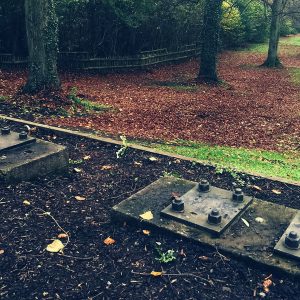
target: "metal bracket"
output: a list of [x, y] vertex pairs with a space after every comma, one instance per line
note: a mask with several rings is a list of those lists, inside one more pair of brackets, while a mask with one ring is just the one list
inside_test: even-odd
[[184, 224], [206, 230], [218, 235], [220, 235], [236, 218], [242, 214], [251, 203], [253, 198], [244, 195], [242, 201], [233, 201], [233, 192], [215, 187], [211, 186], [209, 191], [202, 192], [198, 185], [179, 198], [184, 204], [184, 210], [180, 212], [172, 209], [172, 204], [161, 211], [161, 216], [173, 219]]
[[[300, 212], [298, 212], [292, 221], [287, 229], [281, 237], [280, 239], [274, 248], [274, 251], [280, 254], [288, 256], [292, 258], [300, 260], [300, 241], [299, 243], [300, 237]], [[293, 237], [295, 232], [298, 237], [294, 238]], [[292, 232], [292, 238], [290, 241], [290, 236]], [[293, 242], [295, 242], [290, 244], [291, 240]], [[298, 248], [297, 246], [298, 243]]]

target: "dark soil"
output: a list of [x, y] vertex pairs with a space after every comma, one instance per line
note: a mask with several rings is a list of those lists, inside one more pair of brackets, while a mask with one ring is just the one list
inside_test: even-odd
[[[38, 137], [68, 146], [71, 160], [70, 171], [67, 175], [54, 175], [28, 182], [7, 185], [0, 182], [0, 207], [1, 211], [0, 250], [5, 250], [0, 256], [0, 299], [175, 299], [247, 299], [260, 298], [263, 291], [262, 283], [272, 272], [222, 255], [215, 249], [209, 249], [167, 234], [151, 232], [150, 236], [143, 234], [142, 230], [126, 225], [120, 226], [110, 222], [110, 213], [111, 207], [165, 174], [179, 175], [186, 179], [197, 181], [204, 177], [210, 180], [213, 185], [224, 188], [232, 189], [234, 179], [228, 174], [216, 174], [213, 168], [193, 163], [156, 155], [157, 161], [151, 163], [149, 159], [153, 154], [127, 148], [124, 158], [116, 159], [117, 146], [69, 136], [57, 136], [50, 132], [38, 130]], [[245, 189], [246, 193], [268, 201], [300, 209], [300, 187], [294, 186], [241, 174], [242, 178], [249, 184], [260, 186], [262, 190], [258, 191], [250, 187]], [[273, 283], [265, 298], [272, 299], [300, 299], [300, 279], [290, 278], [282, 274], [274, 274], [270, 277]], [[50, 217], [33, 209], [33, 207], [41, 208], [50, 213], [70, 235], [70, 242], [64, 250], [64, 255], [54, 254], [45, 251], [45, 247], [62, 232]], [[156, 242], [160, 242], [163, 250], [174, 249], [177, 259], [173, 262], [164, 264], [157, 261]], [[152, 277], [150, 271], [162, 271], [176, 275]], [[116, 240], [115, 244], [107, 246], [102, 241], [109, 236]], [[85, 201], [77, 201], [74, 197], [79, 195], [85, 197]], [[281, 195], [273, 194], [272, 189], [281, 190]], [[24, 199], [30, 201], [31, 205], [27, 206], [23, 204]], [[75, 167], [82, 169], [80, 173], [73, 172]], [[84, 160], [87, 155], [91, 159]]]

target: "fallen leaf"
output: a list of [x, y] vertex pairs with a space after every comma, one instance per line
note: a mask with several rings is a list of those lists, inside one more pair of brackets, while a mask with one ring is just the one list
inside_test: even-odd
[[243, 218], [241, 218], [241, 219], [246, 226], [249, 227], [250, 227], [250, 225], [248, 221]]
[[157, 158], [152, 156], [153, 157], [149, 157], [149, 161], [154, 162], [159, 160]]
[[270, 289], [269, 289], [272, 284], [273, 283], [271, 279], [267, 279], [263, 281], [263, 286], [264, 292], [268, 293]]
[[280, 195], [282, 192], [279, 190], [274, 189], [271, 191], [275, 194]]
[[0, 249], [0, 255], [4, 254], [4, 250], [2, 249]]
[[69, 236], [65, 233], [60, 233], [58, 236], [58, 238], [66, 238]]
[[23, 204], [28, 206], [32, 204], [27, 200], [25, 200], [24, 199]]
[[86, 198], [81, 196], [75, 196], [75, 199], [78, 201], [82, 201], [86, 200]]
[[140, 162], [134, 161], [134, 165], [138, 166], [142, 166], [142, 163]]
[[87, 160], [91, 159], [91, 156], [89, 155], [86, 156], [85, 157], [84, 155], [83, 160]]
[[103, 165], [101, 168], [101, 170], [108, 170], [112, 169], [112, 166], [110, 165]]
[[208, 259], [209, 261], [209, 257], [205, 256], [199, 256], [198, 258], [201, 260], [207, 261]]
[[46, 250], [49, 252], [54, 252], [52, 253], [60, 252], [64, 247], [63, 243], [59, 240], [57, 239], [55, 240], [50, 244], [46, 247]]
[[153, 215], [151, 211], [148, 211], [140, 215], [141, 218], [145, 220], [152, 220], [153, 219]]
[[150, 231], [148, 230], [143, 230], [142, 232], [146, 235], [150, 235]]
[[150, 274], [155, 277], [161, 276], [162, 274], [162, 272], [156, 271], [152, 271]]
[[82, 172], [82, 170], [78, 168], [74, 168], [74, 170], [73, 168], [74, 172], [78, 173]]
[[266, 221], [261, 217], [256, 217], [255, 220], [257, 223], [263, 223]]
[[250, 187], [256, 190], [261, 191], [262, 190], [261, 187], [260, 187], [256, 185], [251, 185]]
[[172, 192], [171, 194], [174, 199], [179, 199], [180, 198], [180, 194], [177, 192]]
[[110, 237], [107, 238], [102, 242], [106, 245], [111, 245], [115, 243], [116, 241]]

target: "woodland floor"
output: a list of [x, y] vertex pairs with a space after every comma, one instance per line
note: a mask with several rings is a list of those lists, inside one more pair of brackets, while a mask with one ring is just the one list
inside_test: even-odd
[[224, 84], [217, 86], [197, 84], [195, 80], [199, 66], [198, 61], [194, 59], [180, 64], [166, 66], [143, 72], [124, 74], [112, 74], [106, 75], [61, 73], [63, 96], [68, 95], [72, 87], [77, 87], [77, 96], [97, 103], [112, 106], [111, 110], [98, 113], [86, 113], [79, 110], [75, 111], [70, 103], [62, 103], [57, 95], [40, 95], [36, 97], [15, 95], [26, 79], [26, 74], [22, 71], [0, 71], [0, 95], [9, 98], [0, 102], [0, 112], [7, 113], [53, 125], [97, 130], [109, 135], [117, 136], [123, 134], [130, 138], [137, 138], [155, 140], [174, 140], [178, 139], [198, 141], [210, 144], [283, 151], [299, 148], [300, 118], [300, 85], [293, 82], [292, 71], [300, 69], [300, 46], [281, 45], [280, 56], [285, 67], [281, 69], [271, 69], [260, 67], [267, 54], [250, 51], [230, 51], [220, 54], [219, 73]]
[[[149, 236], [141, 231], [148, 228], [136, 228], [125, 224], [119, 225], [110, 222], [110, 208], [165, 174], [179, 174], [186, 179], [197, 181], [206, 177], [212, 184], [222, 188], [231, 189], [235, 179], [226, 173], [219, 175], [213, 168], [176, 159], [155, 155], [156, 161], [148, 160], [152, 155], [146, 152], [129, 149], [122, 158], [116, 159], [116, 151], [120, 147], [84, 139], [56, 136], [52, 132], [38, 131], [34, 133], [40, 138], [67, 146], [71, 160], [69, 175], [48, 176], [34, 181], [7, 185], [0, 182], [0, 200], [1, 216], [0, 239], [0, 298], [9, 300], [30, 299], [195, 299], [276, 299], [299, 300], [300, 286], [299, 280], [221, 255], [216, 249], [207, 248], [188, 241], [165, 234], [151, 231]], [[300, 209], [300, 192], [299, 187], [245, 175], [241, 175], [248, 185], [244, 192], [261, 199]], [[50, 253], [44, 250], [62, 231], [48, 214], [41, 212], [37, 208], [50, 213], [64, 230], [68, 232], [70, 241], [64, 250], [64, 254]], [[176, 260], [169, 263], [158, 262], [157, 242], [163, 251], [174, 249]], [[163, 271], [169, 275], [155, 277], [149, 274], [153, 271]], [[272, 282], [268, 292], [264, 289], [263, 284], [268, 279]], [[105, 245], [104, 241], [108, 236], [116, 241], [111, 245]], [[82, 201], [75, 200], [77, 195], [83, 197]], [[30, 201], [30, 205], [23, 205], [24, 200]], [[259, 186], [260, 190], [254, 189], [253, 185]], [[14, 130], [20, 130], [19, 126], [14, 126]], [[281, 192], [274, 195], [274, 189]], [[60, 238], [65, 244], [66, 238]]]

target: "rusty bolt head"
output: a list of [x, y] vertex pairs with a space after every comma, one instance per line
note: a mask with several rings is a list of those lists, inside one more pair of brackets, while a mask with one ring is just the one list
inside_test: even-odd
[[23, 131], [20, 133], [19, 134], [19, 138], [20, 140], [24, 140], [27, 139], [27, 132]]
[[243, 202], [244, 198], [244, 196], [243, 191], [239, 188], [235, 188], [235, 189], [232, 196], [232, 200], [236, 202]]
[[184, 202], [183, 200], [179, 198], [176, 198], [172, 200], [172, 210], [176, 212], [183, 212], [184, 210]]
[[208, 223], [214, 225], [220, 224], [222, 219], [222, 215], [221, 217], [219, 210], [215, 208], [213, 209], [212, 209], [210, 213], [208, 215]]
[[300, 236], [294, 231], [292, 231], [286, 236], [285, 241], [285, 245], [289, 248], [294, 249], [298, 249], [300, 246]]
[[1, 133], [2, 135], [6, 135], [10, 134], [10, 127], [8, 126], [4, 126], [6, 127], [1, 128]]
[[210, 188], [210, 185], [208, 181], [209, 180], [203, 179], [199, 182], [198, 190], [201, 192], [209, 192]]

